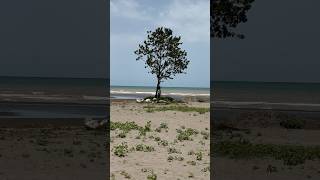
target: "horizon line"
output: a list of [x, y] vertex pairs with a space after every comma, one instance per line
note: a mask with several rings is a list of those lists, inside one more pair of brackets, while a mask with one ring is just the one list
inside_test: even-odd
[[95, 77], [65, 77], [49, 76], [6, 76], [0, 75], [0, 78], [58, 78], [65, 79], [63, 78], [68, 79], [66, 78], [73, 79], [105, 79], [107, 80], [111, 78]]
[[[162, 86], [160, 87], [169, 88], [210, 88], [210, 86], [206, 87], [195, 86], [191, 87], [193, 86]], [[157, 86], [147, 85], [116, 85], [110, 84], [110, 87], [114, 86], [125, 87], [155, 87]]]
[[309, 81], [311, 82], [294, 81], [253, 81], [237, 80], [214, 80], [210, 81], [210, 83], [219, 82], [223, 82], [238, 83], [242, 82], [243, 84], [243, 82], [248, 83], [304, 83], [309, 84], [307, 83], [312, 84], [320, 84], [320, 80], [319, 82]]

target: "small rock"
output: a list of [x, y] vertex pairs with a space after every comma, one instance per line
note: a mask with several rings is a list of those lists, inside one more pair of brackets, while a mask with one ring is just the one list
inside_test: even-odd
[[139, 103], [143, 102], [145, 100], [143, 99], [136, 99], [136, 102]]
[[85, 121], [85, 125], [87, 129], [101, 129], [105, 127], [106, 127], [106, 126], [108, 122], [108, 120], [106, 119], [102, 120], [98, 120], [88, 119]]

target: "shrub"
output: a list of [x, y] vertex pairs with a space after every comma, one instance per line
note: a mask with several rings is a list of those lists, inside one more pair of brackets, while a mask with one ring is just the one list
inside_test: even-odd
[[126, 143], [124, 141], [123, 143], [119, 145], [114, 147], [114, 154], [119, 157], [123, 157], [127, 156], [128, 151], [128, 147]]
[[281, 126], [288, 129], [303, 129], [305, 125], [305, 121], [300, 119], [298, 119], [292, 118], [294, 119], [289, 119], [281, 120], [280, 122], [280, 126]]

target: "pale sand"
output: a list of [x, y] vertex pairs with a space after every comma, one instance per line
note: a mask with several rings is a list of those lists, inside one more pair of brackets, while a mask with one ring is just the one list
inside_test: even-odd
[[[215, 123], [223, 123], [236, 129], [230, 130], [215, 129], [213, 141], [214, 143], [225, 140], [230, 141], [237, 141], [236, 135], [241, 135], [242, 138], [245, 139], [254, 144], [265, 144], [301, 146], [308, 147], [320, 146], [320, 131], [318, 118], [312, 119], [306, 119], [306, 126], [302, 129], [286, 129], [280, 126], [280, 121], [275, 118], [270, 118], [270, 111], [266, 110], [262, 110], [249, 112], [246, 111], [238, 117], [233, 115], [232, 118], [227, 118], [225, 114], [221, 115], [219, 111], [214, 112], [215, 118], [218, 114], [220, 118], [216, 118]], [[263, 158], [253, 157], [248, 159], [244, 158], [236, 159], [223, 156], [215, 156], [212, 158], [213, 168], [213, 179], [234, 180], [246, 180], [250, 179], [255, 180], [266, 180], [270, 179], [277, 180], [282, 180], [287, 179], [294, 180], [313, 179], [317, 180], [320, 179], [320, 163], [319, 159], [307, 160], [304, 163], [296, 165], [285, 165], [282, 160], [276, 160], [273, 158]], [[272, 166], [275, 170], [271, 172], [267, 169]], [[236, 110], [232, 110], [228, 112], [236, 112]]]
[[[0, 180], [57, 180], [89, 180], [87, 179], [103, 180], [107, 179], [107, 171], [109, 164], [106, 154], [106, 136], [105, 131], [86, 130], [83, 126], [77, 126], [43, 127], [27, 128], [17, 125], [20, 123], [16, 122], [17, 123], [7, 124], [10, 128], [0, 128]], [[28, 119], [24, 120], [20, 118], [20, 121], [28, 121]]]
[[[143, 108], [146, 104], [140, 104], [133, 102], [117, 101], [119, 102], [112, 102], [111, 111], [111, 122], [120, 122], [133, 121], [137, 123], [138, 125], [143, 126], [150, 120], [152, 132], [148, 132], [145, 138], [137, 139], [138, 131], [132, 131], [124, 138], [116, 137], [120, 131], [111, 131], [110, 164], [111, 162], [110, 174], [114, 176], [116, 180], [121, 179], [127, 179], [120, 172], [124, 171], [130, 175], [131, 179], [141, 180], [146, 179], [149, 174], [153, 171], [157, 175], [157, 179], [166, 179], [170, 180], [177, 179], [187, 179], [191, 178], [196, 179], [210, 179], [210, 171], [203, 172], [203, 169], [210, 167], [210, 158], [209, 154], [210, 148], [210, 139], [204, 140], [202, 135], [200, 134], [193, 136], [193, 141], [183, 141], [172, 144], [176, 138], [177, 134], [176, 129], [181, 129], [181, 126], [185, 126], [185, 128], [192, 128], [198, 130], [199, 132], [204, 131], [209, 133], [210, 125], [209, 121], [210, 117], [210, 113], [200, 114], [196, 112], [184, 112], [168, 111], [154, 112], [150, 113], [145, 111]], [[141, 152], [133, 151], [128, 153], [128, 156], [124, 157], [119, 157], [114, 154], [113, 147], [127, 141], [129, 148], [134, 147], [138, 144], [143, 144], [155, 147], [155, 151], [151, 152]], [[150, 136], [159, 137], [169, 142], [169, 145], [165, 147], [159, 144], [153, 139], [149, 138]], [[161, 123], [167, 123], [169, 127], [168, 132], [162, 129], [161, 133], [154, 131]], [[188, 155], [189, 151], [197, 152], [202, 151], [203, 156], [202, 160], [196, 160], [196, 155]], [[168, 151], [169, 146], [175, 148], [181, 151], [183, 154], [169, 154]], [[189, 103], [188, 106], [203, 107], [209, 107], [209, 103]], [[167, 160], [170, 155], [185, 158], [181, 161], [177, 160], [170, 162]], [[196, 162], [196, 165], [191, 165], [186, 162], [191, 161]]]

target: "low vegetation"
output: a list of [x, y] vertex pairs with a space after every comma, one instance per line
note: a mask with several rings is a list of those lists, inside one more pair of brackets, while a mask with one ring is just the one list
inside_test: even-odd
[[303, 129], [305, 125], [305, 121], [300, 119], [284, 119], [286, 120], [281, 120], [280, 122], [280, 126], [288, 129]]
[[135, 147], [136, 151], [151, 152], [155, 150], [154, 147], [145, 145], [143, 144], [138, 144], [137, 146], [136, 144], [136, 149]]
[[150, 121], [143, 127], [142, 127], [138, 125], [134, 122], [124, 122], [126, 123], [118, 122], [111, 122], [110, 125], [110, 130], [114, 130], [118, 129], [122, 131], [123, 132], [117, 136], [122, 138], [126, 137], [126, 134], [132, 130], [136, 130], [139, 131], [140, 135], [146, 135], [146, 132], [150, 132], [151, 130], [151, 121]]
[[118, 156], [119, 157], [123, 157], [127, 156], [128, 151], [129, 153], [128, 146], [127, 144], [123, 142], [123, 143], [114, 147], [114, 155]]
[[285, 165], [296, 165], [303, 164], [307, 160], [320, 160], [320, 146], [310, 147], [294, 145], [285, 145], [263, 144], [253, 144], [248, 141], [238, 141], [234, 142], [230, 141], [223, 141], [214, 144], [213, 149], [214, 154], [218, 155], [227, 156], [231, 158], [237, 159], [242, 158], [273, 158], [277, 160], [282, 160]]
[[183, 105], [173, 105], [169, 106], [144, 106], [144, 109], [146, 109], [146, 112], [153, 113], [151, 112], [162, 111], [172, 111], [189, 112], [198, 112], [199, 114], [203, 114], [210, 111], [210, 109], [205, 107], [191, 107]]
[[191, 128], [189, 128], [185, 130], [179, 129], [177, 129], [177, 134], [178, 132], [177, 139], [180, 141], [189, 140], [189, 141], [193, 140], [191, 136], [196, 135], [200, 132], [199, 131]]

